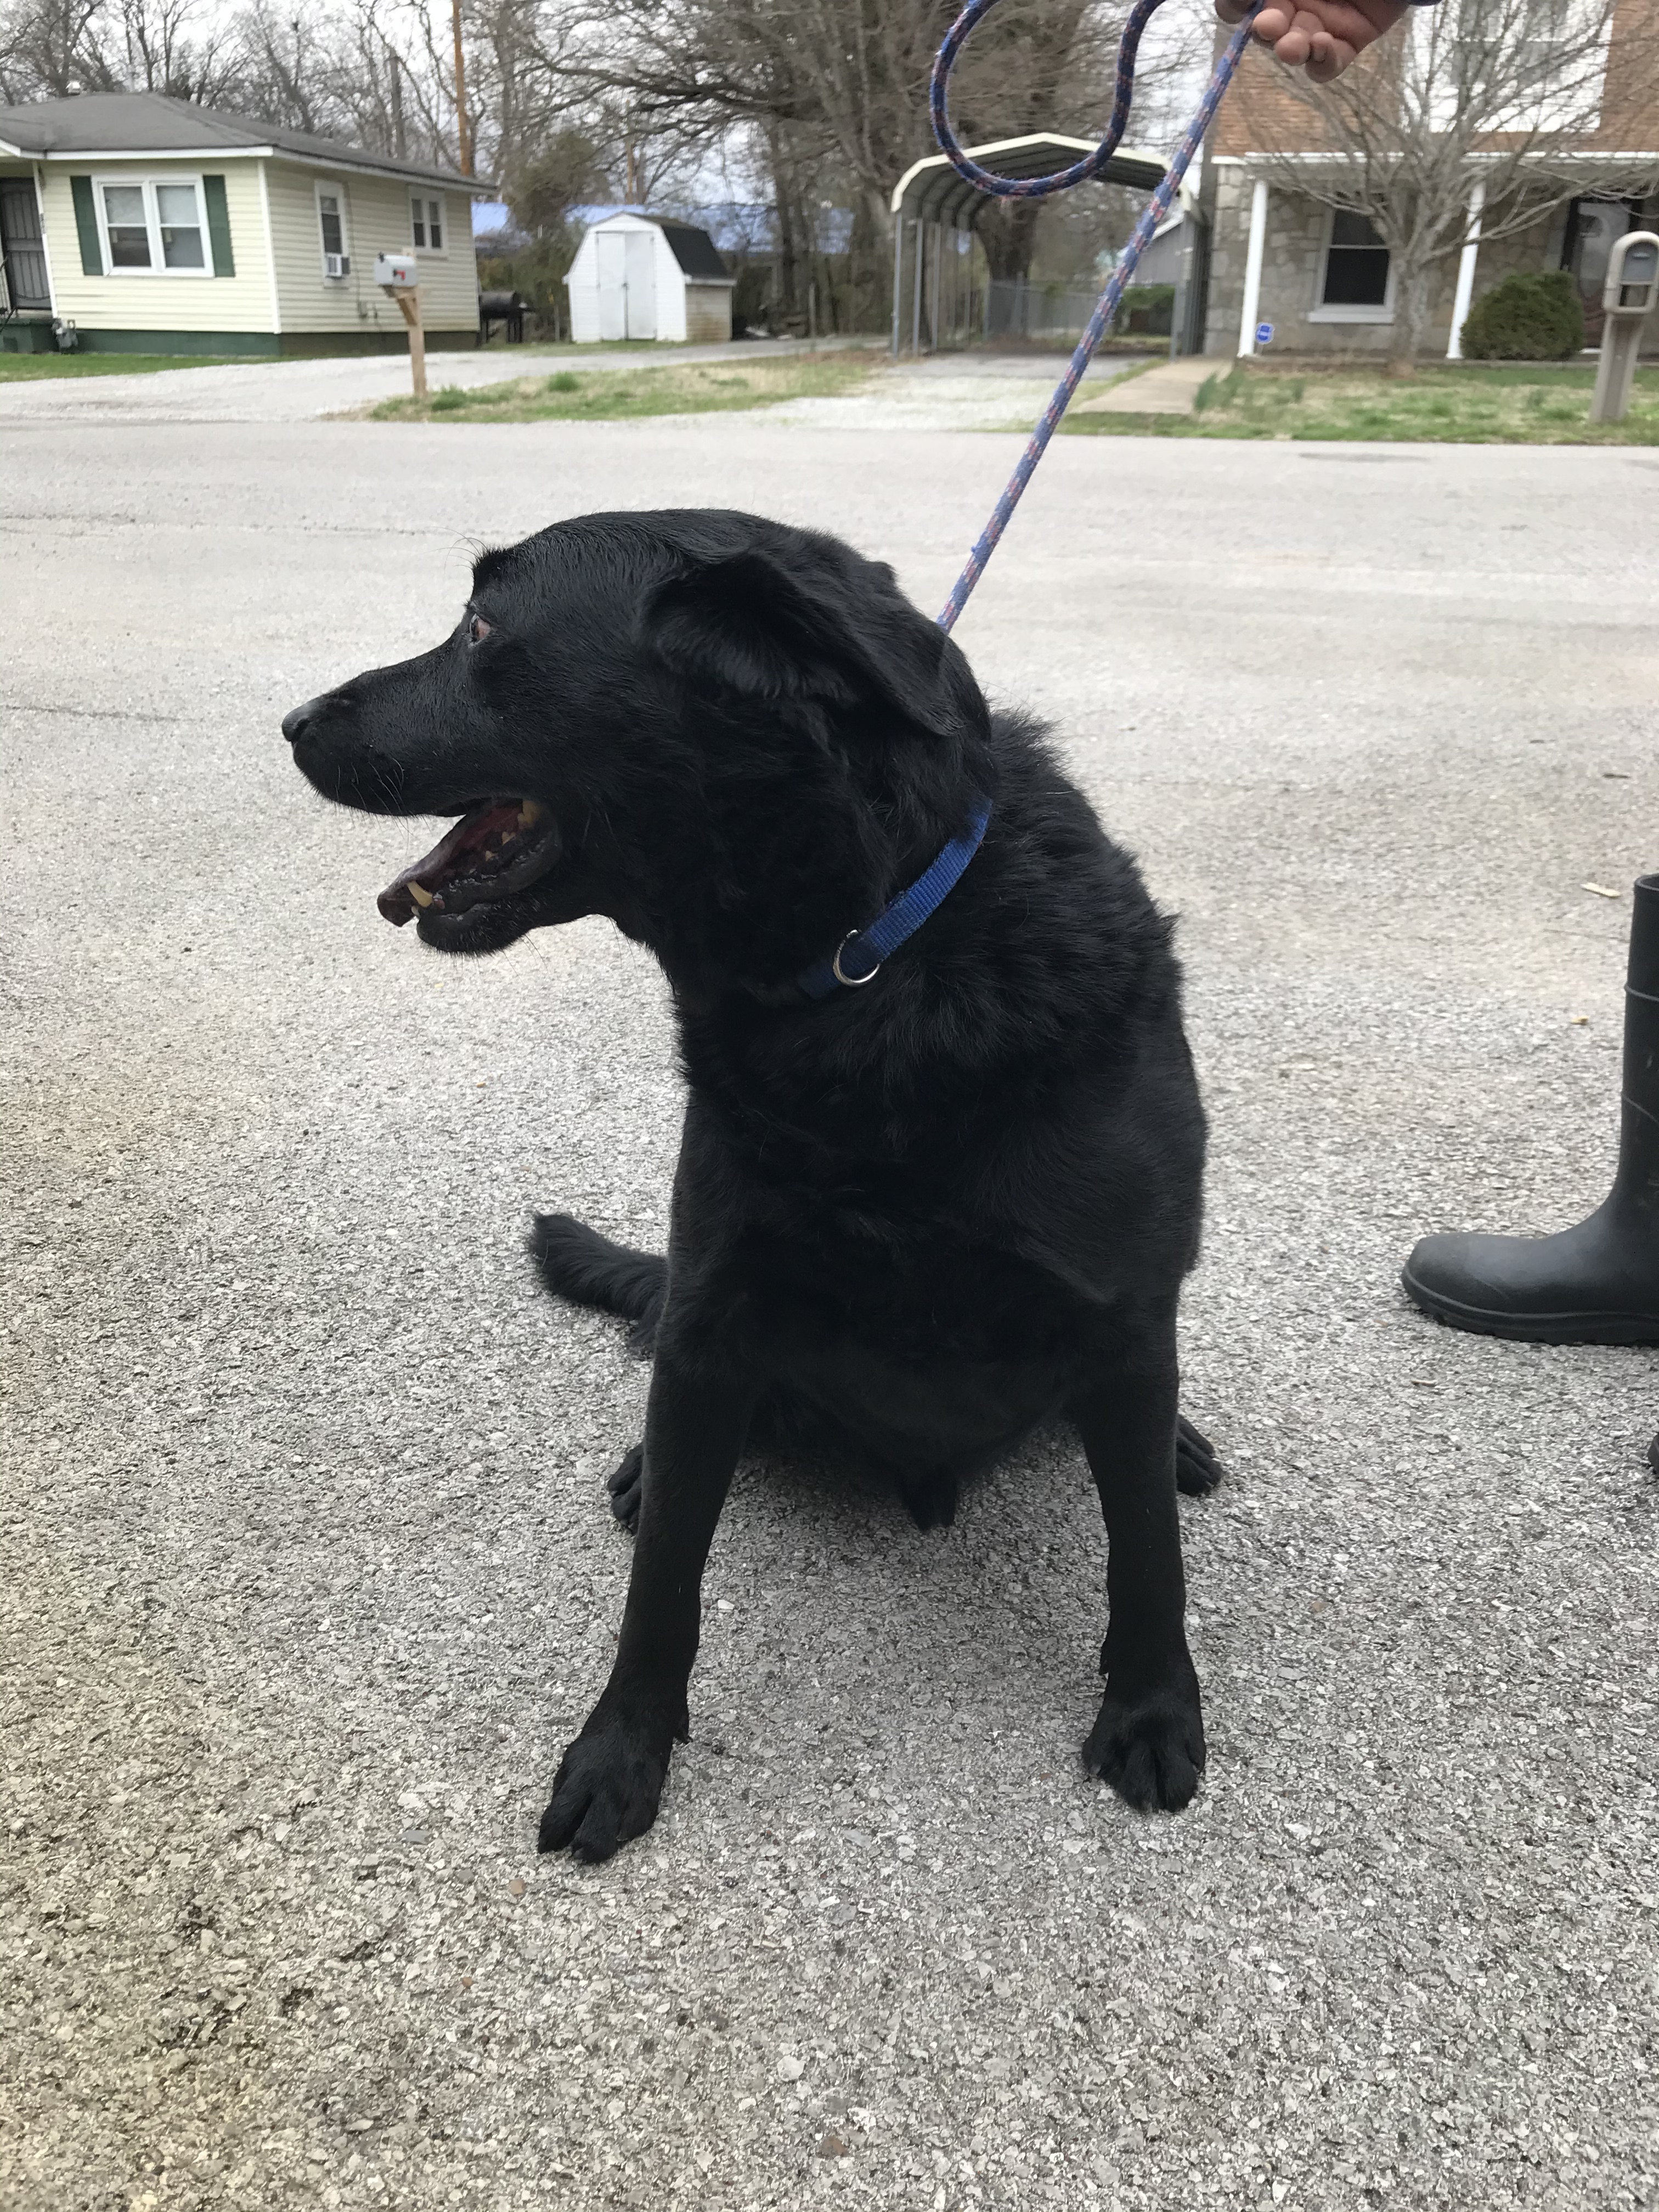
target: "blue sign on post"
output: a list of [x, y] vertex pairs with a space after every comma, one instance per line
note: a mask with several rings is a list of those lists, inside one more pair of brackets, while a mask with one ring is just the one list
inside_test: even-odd
[[1274, 336], [1274, 325], [1270, 322], [1263, 321], [1258, 325], [1255, 333], [1256, 343], [1261, 345], [1271, 344]]

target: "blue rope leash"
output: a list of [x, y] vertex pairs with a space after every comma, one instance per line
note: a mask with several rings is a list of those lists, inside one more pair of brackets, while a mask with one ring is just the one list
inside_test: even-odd
[[[1142, 253], [1168, 211], [1246, 49], [1256, 11], [1254, 8], [1234, 34], [1213, 73], [1203, 100], [1158, 188], [1146, 206], [1058, 386], [937, 621], [949, 633], [983, 571], [1100, 341], [1107, 334]], [[1002, 198], [1042, 198], [1099, 176], [1122, 139], [1133, 101], [1135, 58], [1144, 29], [1164, 0], [1137, 0], [1121, 36], [1117, 60], [1115, 102], [1106, 136], [1094, 152], [1064, 170], [1033, 179], [1012, 179], [988, 172], [970, 159], [956, 139], [947, 114], [950, 76], [966, 39], [999, 0], [972, 0], [948, 32], [934, 63], [929, 94], [933, 129], [940, 147], [958, 173], [981, 191]], [[895, 899], [872, 926], [849, 932], [834, 955], [815, 963], [796, 980], [805, 996], [820, 1000], [842, 987], [854, 988], [872, 981], [886, 958], [927, 921], [960, 878], [982, 842], [990, 814], [983, 805], [972, 816], [969, 829], [945, 846], [922, 877]]]
[[[1115, 320], [1121, 301], [1146, 246], [1167, 214], [1246, 50], [1257, 10], [1255, 7], [1236, 31], [1215, 68], [1202, 100], [1159, 185], [1149, 202], [1008, 484], [936, 620], [948, 634], [959, 616], [1001, 536], [1097, 347]], [[948, 116], [950, 76], [966, 40], [999, 0], [971, 0], [943, 41], [932, 71], [930, 102], [934, 133], [944, 153], [963, 177], [982, 191], [1004, 198], [1042, 198], [1098, 176], [1121, 142], [1132, 105], [1135, 61], [1141, 34], [1163, 0], [1137, 0], [1120, 41], [1114, 106], [1106, 135], [1095, 152], [1062, 171], [1029, 179], [1000, 177], [973, 162], [957, 143]]]

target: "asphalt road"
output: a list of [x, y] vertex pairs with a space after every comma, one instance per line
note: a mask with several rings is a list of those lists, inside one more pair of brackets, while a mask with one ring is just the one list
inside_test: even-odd
[[1403, 1249], [1425, 1228], [1562, 1225], [1601, 1194], [1611, 1159], [1626, 899], [1595, 896], [1656, 862], [1656, 459], [1638, 453], [1061, 441], [957, 632], [989, 687], [1054, 715], [1080, 779], [1178, 913], [1214, 1143], [1207, 1249], [1185, 1316], [1188, 1401], [1235, 1472], [1182, 1515], [1212, 1765], [1187, 1815], [1137, 1818], [1079, 1772], [1101, 1620], [1104, 1540], [1079, 1451], [1056, 1436], [971, 1495], [954, 1530], [919, 1534], [894, 1506], [757, 1466], [739, 1476], [717, 1540], [692, 1717], [656, 1830], [602, 1869], [536, 1861], [533, 1831], [560, 1749], [604, 1680], [629, 1565], [602, 1478], [639, 1428], [645, 1381], [609, 1323], [539, 1299], [518, 1248], [532, 1204], [568, 1206], [616, 1234], [660, 1238], [678, 1111], [664, 994], [651, 966], [595, 923], [458, 971], [380, 922], [373, 896], [426, 833], [325, 811], [288, 766], [278, 715], [323, 684], [432, 641], [463, 599], [469, 548], [596, 505], [737, 501], [844, 531], [936, 605], [1018, 447], [1010, 437], [827, 432], [744, 417], [513, 428], [9, 422], [0, 428], [0, 692], [5, 733], [6, 1448], [0, 1516], [5, 1796], [0, 1810], [0, 2200], [9, 2208], [717, 2208], [1626, 2207], [1656, 2203], [1656, 1488], [1641, 1454], [1659, 1419], [1655, 1356], [1464, 1340], [1409, 1314], [1394, 1286]]

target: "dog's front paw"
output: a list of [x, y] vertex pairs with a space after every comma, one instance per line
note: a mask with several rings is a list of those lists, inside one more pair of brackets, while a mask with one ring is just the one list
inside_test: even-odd
[[1176, 1446], [1176, 1486], [1184, 1495], [1206, 1496], [1220, 1483], [1225, 1472], [1210, 1440], [1183, 1417], [1178, 1419]]
[[1121, 1692], [1109, 1686], [1083, 1753], [1085, 1765], [1138, 1809], [1181, 1810], [1192, 1800], [1206, 1760], [1199, 1688], [1194, 1674], [1188, 1680], [1175, 1677], [1143, 1691]]
[[663, 1719], [605, 1707], [603, 1699], [562, 1760], [538, 1831], [538, 1849], [544, 1852], [572, 1848], [578, 1856], [592, 1863], [609, 1858], [621, 1845], [647, 1831], [654, 1820], [669, 1765], [675, 1728]]
[[629, 1450], [607, 1480], [611, 1510], [616, 1519], [631, 1534], [637, 1532], [642, 1495], [644, 1445], [637, 1444]]

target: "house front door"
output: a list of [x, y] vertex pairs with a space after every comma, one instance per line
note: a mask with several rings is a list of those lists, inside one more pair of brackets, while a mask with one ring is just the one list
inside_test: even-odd
[[1573, 203], [1570, 214], [1565, 258], [1578, 289], [1584, 311], [1587, 345], [1600, 344], [1603, 324], [1602, 294], [1613, 246], [1632, 226], [1635, 218], [1629, 206], [1622, 201], [1583, 198]]
[[51, 300], [37, 201], [33, 182], [27, 179], [0, 179], [0, 258], [3, 258], [6, 295], [12, 310], [51, 310]]

